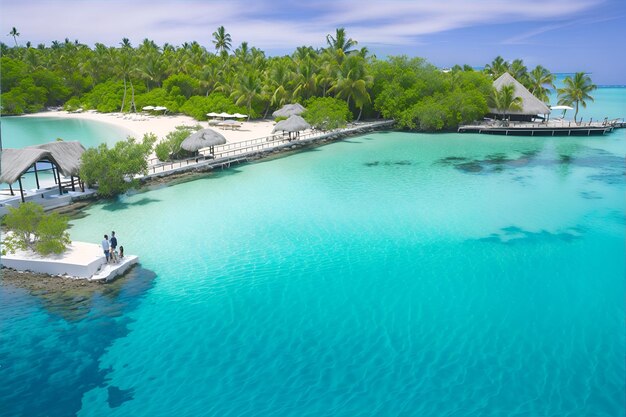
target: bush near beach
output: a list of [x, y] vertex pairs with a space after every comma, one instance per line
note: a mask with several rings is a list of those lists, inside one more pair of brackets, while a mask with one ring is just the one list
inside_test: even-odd
[[2, 244], [2, 254], [14, 253], [18, 250], [31, 250], [42, 255], [63, 253], [71, 242], [68, 231], [68, 218], [57, 213], [45, 214], [41, 206], [33, 202], [26, 202], [16, 208], [10, 207], [8, 214], [2, 219], [5, 226], [10, 233], [4, 234]]

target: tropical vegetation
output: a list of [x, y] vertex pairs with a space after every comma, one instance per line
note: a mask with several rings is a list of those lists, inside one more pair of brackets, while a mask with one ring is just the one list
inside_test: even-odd
[[489, 106], [497, 111], [504, 120], [506, 114], [511, 111], [518, 111], [522, 110], [522, 99], [515, 95], [515, 85], [503, 85], [500, 90], [494, 89], [489, 98]]
[[110, 149], [106, 143], [101, 144], [96, 148], [88, 148], [81, 157], [80, 178], [89, 186], [97, 186], [97, 195], [104, 197], [111, 197], [123, 193], [132, 188], [138, 187], [138, 182], [134, 177], [140, 174], [147, 175], [148, 165], [147, 158], [150, 154], [157, 139], [155, 135], [146, 134], [140, 142], [132, 138], [118, 142]]
[[306, 110], [302, 116], [312, 126], [317, 129], [325, 131], [344, 127], [347, 121], [351, 120], [352, 115], [348, 107], [347, 103], [342, 100], [331, 97], [315, 97], [310, 99], [306, 103]]
[[166, 137], [155, 146], [155, 154], [160, 161], [164, 161], [178, 159], [190, 156], [192, 153], [181, 148], [181, 143], [195, 131], [201, 129], [200, 124], [193, 127], [185, 126], [177, 126], [175, 130], [167, 134]]
[[[0, 43], [2, 95], [2, 111], [5, 115], [38, 112], [48, 107], [63, 106], [68, 110], [93, 109], [103, 112], [135, 112], [146, 106], [166, 106], [171, 113], [183, 113], [204, 121], [208, 112], [236, 112], [248, 114], [252, 118], [265, 117], [273, 110], [292, 102], [304, 103], [313, 98], [332, 98], [343, 101], [349, 109], [349, 119], [385, 117], [395, 119], [401, 128], [432, 130], [453, 129], [459, 124], [482, 118], [488, 111], [488, 100], [492, 92], [491, 82], [505, 72], [509, 72], [541, 100], [546, 101], [554, 85], [554, 75], [540, 65], [529, 71], [520, 58], [509, 63], [499, 56], [482, 71], [476, 71], [468, 65], [454, 67], [448, 73], [440, 70], [423, 59], [394, 56], [381, 60], [372, 55], [341, 28], [326, 36], [326, 47], [299, 46], [290, 55], [269, 57], [261, 50], [243, 41], [239, 46], [232, 45], [232, 36], [221, 25], [207, 42], [213, 45], [209, 50], [196, 41], [176, 46], [170, 44], [158, 45], [149, 38], [134, 46], [126, 37], [115, 47], [98, 43], [93, 47], [67, 39], [34, 46], [28, 41], [23, 47], [16, 41], [20, 34], [15, 27], [9, 34], [14, 38], [15, 47]], [[590, 97], [563, 95], [564, 99], [581, 106]]]
[[33, 202], [27, 202], [15, 207], [9, 207], [9, 212], [3, 219], [4, 224], [9, 233], [4, 235], [2, 243], [3, 247], [1, 254], [14, 253], [18, 250], [31, 250], [42, 255], [57, 254], [64, 252], [71, 242], [67, 231], [68, 227], [68, 218], [57, 213], [45, 214], [42, 206]]
[[564, 87], [559, 89], [558, 88], [559, 104], [562, 105], [575, 106], [575, 111], [574, 120], [575, 122], [579, 111], [579, 105], [586, 109], [587, 101], [592, 101], [595, 99], [589, 94], [597, 88], [597, 86], [593, 84], [591, 78], [583, 72], [577, 72], [573, 78], [569, 76], [564, 79]]

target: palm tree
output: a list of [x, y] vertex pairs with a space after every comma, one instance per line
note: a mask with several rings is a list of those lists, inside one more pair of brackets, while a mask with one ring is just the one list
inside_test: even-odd
[[16, 38], [20, 36], [20, 34], [17, 30], [16, 27], [12, 27], [12, 30], [8, 34], [14, 38], [15, 45], [16, 47], [18, 46]]
[[115, 67], [119, 75], [121, 75], [123, 79], [124, 91], [120, 112], [123, 112], [126, 100], [127, 88], [127, 79], [129, 80], [131, 89], [131, 99], [130, 106], [131, 110], [136, 111], [134, 97], [134, 88], [130, 76], [136, 71], [133, 63], [134, 57], [134, 50], [128, 38], [124, 38], [120, 44], [121, 48], [118, 53], [114, 54], [116, 58], [116, 65]]
[[524, 85], [526, 83], [527, 73], [527, 68], [524, 64], [522, 59], [515, 59], [509, 67], [509, 73], [517, 80]]
[[342, 63], [345, 56], [356, 51], [350, 48], [357, 46], [358, 42], [350, 38], [348, 39], [344, 28], [338, 28], [334, 37], [332, 35], [328, 34], [326, 38], [328, 47], [333, 53], [338, 63]]
[[593, 84], [591, 78], [583, 72], [579, 72], [574, 75], [574, 78], [568, 76], [563, 80], [565, 87], [558, 89], [559, 105], [571, 105], [575, 104], [575, 111], [574, 120], [576, 123], [576, 119], [579, 109], [579, 105], [586, 109], [586, 100], [595, 101], [589, 93], [595, 90], [597, 86]]
[[220, 26], [212, 35], [214, 39], [212, 42], [215, 46], [215, 48], [220, 54], [225, 55], [230, 51], [232, 43], [232, 39], [230, 34], [226, 32], [224, 26]]
[[336, 50], [340, 50], [346, 55], [353, 52], [350, 48], [357, 46], [358, 42], [350, 38], [346, 39], [347, 35], [346, 36], [345, 28], [337, 28], [336, 31], [335, 37], [329, 34], [326, 37], [329, 48]]
[[547, 87], [555, 88], [554, 83], [555, 75], [540, 65], [539, 65], [528, 73], [527, 86], [532, 94], [539, 99], [548, 104], [550, 89]]
[[496, 109], [502, 116], [503, 121], [506, 114], [511, 111], [518, 111], [522, 110], [522, 98], [515, 96], [515, 85], [504, 85], [500, 90], [494, 88], [489, 98], [489, 106]]
[[252, 62], [252, 58], [250, 49], [248, 46], [248, 42], [242, 42], [240, 46], [240, 47], [235, 50], [234, 54], [241, 64], [245, 66]]
[[501, 56], [497, 56], [492, 62], [493, 63], [485, 65], [485, 70], [488, 74], [492, 76], [493, 79], [496, 79], [503, 74], [508, 71], [509, 67], [508, 62], [504, 60]]
[[245, 104], [247, 109], [248, 119], [249, 120], [251, 116], [251, 110], [252, 102], [262, 94], [262, 84], [260, 79], [256, 73], [250, 72], [242, 75], [238, 78], [238, 82], [231, 96], [232, 98], [236, 98], [235, 104], [239, 106]]
[[293, 97], [299, 97], [303, 99], [307, 99], [315, 94], [317, 87], [316, 81], [317, 75], [317, 68], [313, 59], [308, 58], [298, 63], [294, 79], [294, 84], [295, 88], [293, 92]]
[[279, 59], [272, 64], [268, 72], [266, 82], [266, 86], [271, 105], [278, 107], [280, 107], [287, 103], [290, 99], [290, 85], [293, 75], [293, 73], [289, 65], [288, 57], [287, 60]]
[[359, 110], [357, 121], [360, 120], [364, 104], [369, 103], [371, 99], [369, 94], [368, 89], [373, 83], [373, 77], [367, 74], [365, 68], [365, 60], [359, 55], [353, 55], [346, 59], [340, 69], [339, 76], [335, 84], [331, 88], [332, 91], [336, 91], [338, 97], [345, 99], [349, 108], [352, 99]]

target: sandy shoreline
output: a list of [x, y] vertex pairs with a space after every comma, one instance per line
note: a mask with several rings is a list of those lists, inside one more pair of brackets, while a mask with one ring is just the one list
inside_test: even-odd
[[[194, 126], [199, 124], [204, 128], [208, 127], [207, 121], [200, 122], [187, 115], [174, 115], [152, 116], [141, 114], [101, 113], [91, 111], [76, 113], [69, 113], [65, 111], [47, 111], [20, 116], [21, 117], [45, 117], [86, 120], [110, 124], [128, 131], [130, 135], [140, 139], [145, 133], [154, 133], [161, 140], [178, 126]], [[255, 120], [249, 122], [245, 120], [239, 130], [223, 130], [216, 127], [211, 127], [222, 134], [229, 143], [239, 142], [271, 135], [274, 124], [274, 120]]]

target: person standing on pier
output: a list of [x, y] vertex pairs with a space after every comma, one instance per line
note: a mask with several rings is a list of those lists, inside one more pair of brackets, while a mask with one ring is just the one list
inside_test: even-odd
[[111, 237], [109, 242], [110, 244], [110, 257], [112, 262], [117, 263], [118, 259], [117, 254], [117, 248], [118, 244], [116, 236], [114, 231], [111, 232]]
[[110, 254], [110, 247], [109, 243], [108, 236], [105, 234], [101, 244], [103, 249], [107, 264], [109, 262]]

